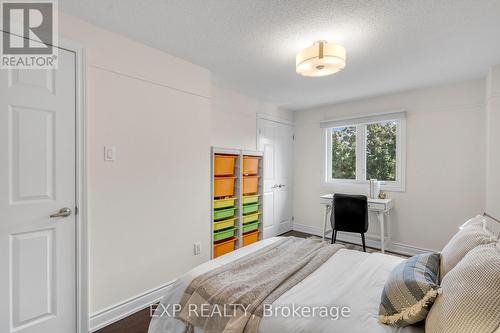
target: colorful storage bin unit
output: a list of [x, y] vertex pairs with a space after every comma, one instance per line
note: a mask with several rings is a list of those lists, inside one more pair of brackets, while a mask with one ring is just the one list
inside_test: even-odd
[[214, 154], [213, 181], [213, 242], [213, 252], [214, 258], [235, 250], [237, 239], [237, 230], [236, 225], [238, 219], [236, 215], [237, 209], [236, 205], [237, 199], [235, 195], [235, 183], [237, 179], [235, 175], [235, 168], [238, 156], [232, 155]]
[[262, 224], [261, 218], [262, 214], [262, 194], [263, 158], [263, 153], [213, 147], [212, 152], [213, 164], [212, 175], [213, 187], [212, 224], [213, 258], [218, 257], [233, 251], [237, 248], [251, 244], [258, 241], [262, 234], [261, 228]]

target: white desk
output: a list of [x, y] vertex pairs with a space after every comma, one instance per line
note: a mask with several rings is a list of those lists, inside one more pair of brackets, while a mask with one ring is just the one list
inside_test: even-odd
[[[371, 211], [376, 212], [378, 220], [380, 224], [381, 253], [385, 253], [385, 244], [386, 242], [385, 231], [387, 228], [390, 241], [390, 236], [389, 229], [386, 225], [386, 216], [393, 207], [394, 203], [392, 199], [376, 199], [368, 198], [368, 210]], [[321, 204], [325, 205], [324, 219], [323, 232], [322, 238], [324, 241], [325, 236], [328, 232], [332, 231], [331, 229], [327, 230], [327, 226], [329, 225], [329, 218], [332, 210], [332, 206], [333, 194], [327, 194], [320, 197]]]

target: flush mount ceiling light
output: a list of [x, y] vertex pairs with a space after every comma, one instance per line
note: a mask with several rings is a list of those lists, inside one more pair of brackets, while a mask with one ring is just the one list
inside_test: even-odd
[[296, 55], [296, 72], [304, 76], [310, 76], [315, 77], [331, 75], [344, 69], [346, 65], [346, 51], [343, 46], [336, 44], [329, 43], [325, 41], [316, 41], [312, 46], [303, 50]]

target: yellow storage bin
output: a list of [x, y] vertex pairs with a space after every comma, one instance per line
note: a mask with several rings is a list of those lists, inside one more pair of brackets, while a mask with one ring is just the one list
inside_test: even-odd
[[235, 162], [237, 157], [232, 155], [215, 155], [214, 158], [214, 175], [217, 176], [233, 176], [235, 171]]
[[226, 198], [214, 200], [214, 203], [213, 208], [215, 209], [228, 208], [234, 206], [235, 204], [236, 197], [229, 197], [231, 198]]
[[231, 227], [233, 227], [237, 218], [230, 218], [230, 219], [214, 222], [213, 226], [213, 230], [216, 231], [224, 229]]
[[261, 213], [256, 213], [254, 214], [246, 215], [242, 217], [242, 224], [245, 224], [257, 221], [259, 220], [259, 214]]
[[255, 194], [257, 195], [249, 195], [243, 196], [243, 200], [242, 201], [243, 205], [255, 203], [258, 203], [259, 198], [260, 194]]

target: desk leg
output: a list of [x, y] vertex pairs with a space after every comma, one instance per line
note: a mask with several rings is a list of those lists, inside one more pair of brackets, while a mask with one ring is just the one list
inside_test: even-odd
[[380, 230], [381, 248], [381, 252], [384, 253], [385, 253], [385, 219], [384, 212], [377, 212], [377, 216], [380, 224]]
[[329, 205], [325, 205], [324, 216], [324, 220], [323, 229], [322, 238], [323, 242], [325, 240], [325, 236], [327, 228], [328, 217], [331, 206]]

